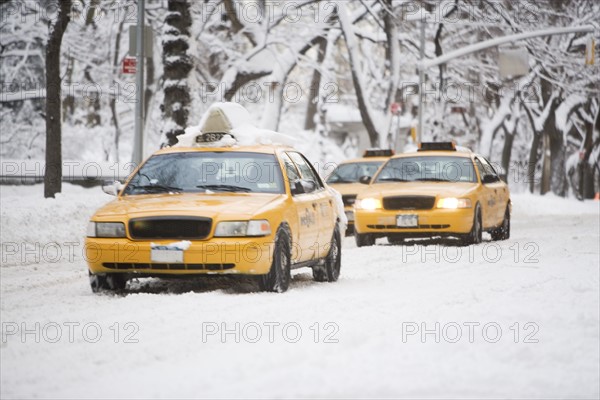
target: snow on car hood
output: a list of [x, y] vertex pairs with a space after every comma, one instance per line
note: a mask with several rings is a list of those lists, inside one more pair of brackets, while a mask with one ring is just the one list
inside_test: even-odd
[[123, 196], [107, 204], [98, 210], [95, 215], [99, 217], [118, 216], [126, 215], [130, 217], [152, 214], [159, 215], [172, 215], [177, 214], [202, 216], [214, 218], [219, 215], [230, 214], [252, 216], [270, 203], [283, 198], [282, 194], [254, 193], [250, 194], [242, 193], [184, 193], [182, 194], [160, 194]]
[[459, 197], [467, 195], [477, 187], [477, 183], [449, 182], [393, 182], [389, 183], [379, 183], [370, 185], [368, 190], [362, 192], [362, 197], [371, 197], [377, 195], [382, 197], [389, 196], [411, 195], [434, 196], [442, 196]]

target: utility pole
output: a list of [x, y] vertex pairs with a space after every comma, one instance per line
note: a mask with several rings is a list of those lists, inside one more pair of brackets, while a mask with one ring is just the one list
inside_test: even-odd
[[[422, 138], [423, 126], [423, 96], [424, 76], [425, 68], [419, 68], [419, 97], [418, 118], [418, 122], [416, 140], [417, 144], [421, 142]], [[421, 65], [424, 61], [425, 49], [425, 22], [422, 18], [420, 24], [420, 61]]]
[[133, 163], [136, 167], [143, 161], [143, 154], [144, 142], [143, 138], [144, 116], [144, 68], [145, 64], [144, 43], [144, 30], [145, 0], [138, 0], [137, 28], [136, 39], [136, 96], [135, 119], [134, 145], [133, 148]]

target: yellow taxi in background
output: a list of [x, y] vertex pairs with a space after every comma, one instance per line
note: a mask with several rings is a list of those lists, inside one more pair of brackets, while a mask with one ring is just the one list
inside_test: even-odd
[[[158, 277], [178, 275], [241, 274], [257, 276], [260, 289], [282, 293], [288, 289], [292, 268], [311, 267], [315, 281], [337, 281], [341, 265], [341, 231], [346, 227], [340, 223], [341, 202], [321, 179], [315, 169], [302, 154], [290, 147], [261, 144], [228, 146], [217, 144], [226, 134], [215, 132], [203, 132], [198, 138], [199, 146], [164, 148], [149, 157], [119, 190], [116, 199], [98, 210], [92, 217], [87, 230], [86, 251], [91, 287], [94, 292], [125, 289], [128, 279], [135, 277]], [[218, 142], [210, 147], [211, 139]]]
[[390, 243], [397, 244], [407, 238], [457, 237], [465, 244], [481, 243], [483, 231], [490, 232], [493, 240], [506, 240], [510, 235], [511, 200], [507, 184], [501, 180], [493, 167], [485, 158], [466, 149], [457, 148], [453, 142], [422, 143], [418, 151], [392, 157], [380, 168], [367, 187], [359, 195], [354, 205], [355, 217], [355, 239], [358, 247], [374, 245], [376, 238], [386, 237]]
[[327, 184], [341, 193], [345, 211], [348, 221], [346, 236], [352, 235], [354, 231], [354, 211], [353, 206], [359, 192], [365, 188], [364, 184], [359, 181], [368, 182], [374, 176], [380, 166], [394, 154], [393, 150], [383, 149], [368, 149], [364, 153], [362, 158], [348, 160], [339, 164], [327, 178]]

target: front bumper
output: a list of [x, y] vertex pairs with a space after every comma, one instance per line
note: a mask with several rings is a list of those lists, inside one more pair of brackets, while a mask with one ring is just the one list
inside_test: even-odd
[[[386, 210], [382, 209], [374, 210], [355, 210], [355, 231], [362, 234], [369, 233], [378, 236], [386, 236], [389, 234], [395, 234], [404, 235], [408, 237], [412, 235], [421, 237], [426, 236], [462, 234], [466, 234], [472, 229], [474, 209], [439, 209], [436, 208], [428, 210]], [[418, 216], [418, 227], [413, 227], [409, 228], [396, 226], [396, 216], [410, 214]]]
[[254, 275], [260, 275], [268, 273], [271, 265], [274, 246], [273, 237], [254, 237], [250, 238], [216, 238], [200, 241], [192, 241], [188, 249], [183, 251], [183, 262], [154, 262], [151, 258], [151, 243], [158, 245], [169, 245], [177, 240], [170, 240], [134, 241], [127, 238], [86, 238], [85, 247], [86, 260], [91, 274], [118, 273], [131, 273], [157, 275], [247, 274]]

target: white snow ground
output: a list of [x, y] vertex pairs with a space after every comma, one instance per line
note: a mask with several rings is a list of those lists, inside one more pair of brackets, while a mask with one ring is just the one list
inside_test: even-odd
[[[342, 274], [338, 283], [313, 283], [310, 272], [299, 269], [287, 294], [254, 293], [248, 280], [213, 279], [134, 282], [128, 296], [92, 295], [81, 250], [87, 219], [98, 206], [111, 199], [99, 190], [66, 185], [58, 200], [42, 200], [42, 185], [0, 188], [2, 260], [0, 271], [2, 339], [1, 345], [1, 398], [63, 398], [330, 397], [479, 398], [484, 397], [599, 398], [599, 289], [600, 203], [514, 194], [512, 238], [505, 242], [488, 242], [469, 248], [431, 242], [424, 246], [388, 246], [383, 238], [376, 247], [356, 249], [352, 237], [344, 240]], [[431, 330], [423, 338], [423, 328]]]

